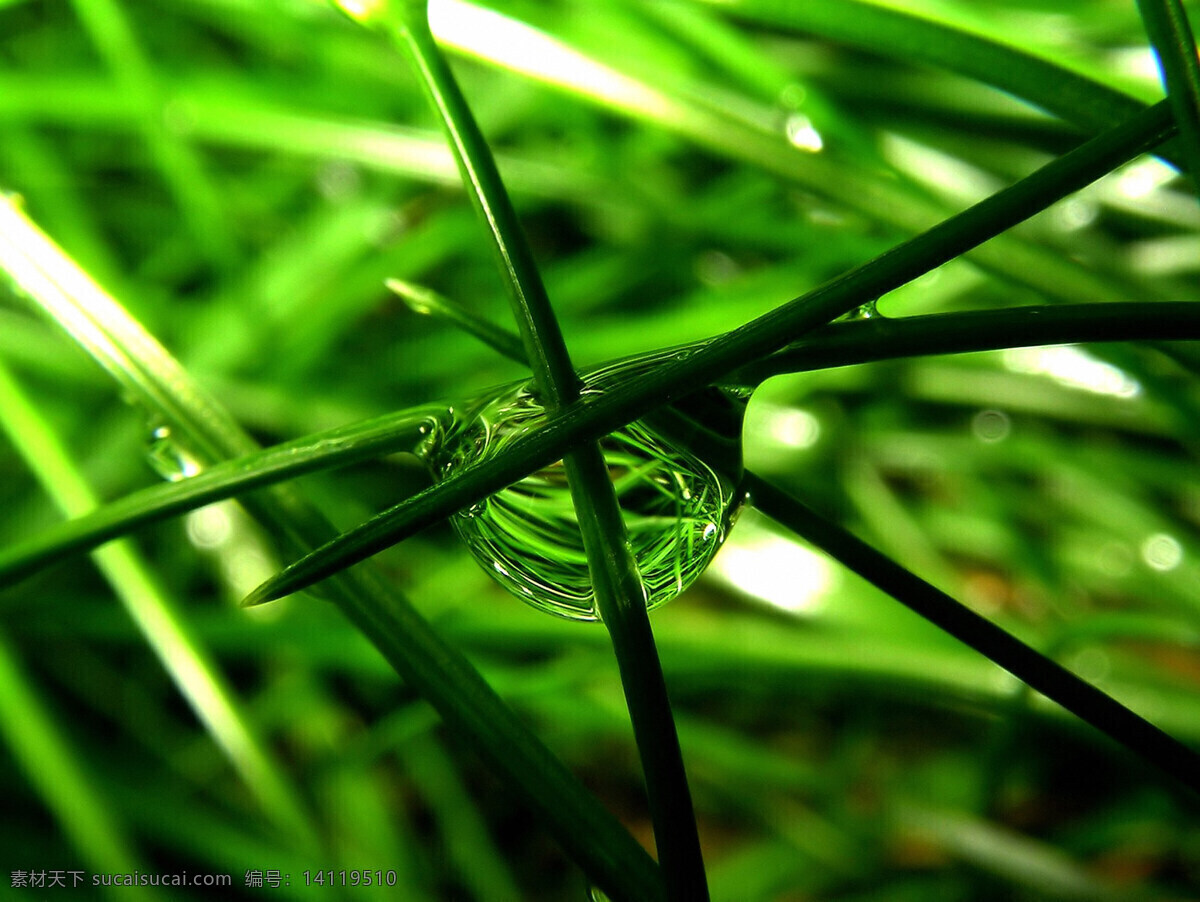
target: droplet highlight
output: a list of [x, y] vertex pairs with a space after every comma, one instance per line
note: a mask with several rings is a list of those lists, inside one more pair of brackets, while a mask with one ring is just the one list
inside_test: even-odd
[[877, 300], [873, 299], [849, 311], [836, 319], [835, 322], [850, 322], [884, 318], [878, 310]]
[[167, 425], [160, 424], [151, 427], [146, 450], [146, 460], [160, 477], [173, 482], [181, 480], [200, 472], [201, 466], [197, 458], [182, 445]]

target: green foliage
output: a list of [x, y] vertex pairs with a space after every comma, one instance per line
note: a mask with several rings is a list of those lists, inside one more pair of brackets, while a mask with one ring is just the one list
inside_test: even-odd
[[[1197, 157], [1196, 63], [1184, 3], [690, 0], [433, 0], [430, 19], [466, 100], [437, 120], [394, 37], [309, 0], [0, 1], [0, 191], [0, 416], [0, 726], [10, 813], [0, 830], [10, 870], [231, 873], [231, 897], [374, 898], [379, 888], [305, 888], [304, 871], [383, 870], [401, 899], [585, 899], [598, 882], [613, 899], [662, 893], [631, 720], [679, 735], [713, 899], [1180, 899], [1200, 894], [1193, 749], [1200, 745], [1200, 484], [1195, 476], [1200, 402], [1200, 212], [1187, 168]], [[707, 572], [616, 657], [602, 627], [539, 615], [484, 575], [444, 519], [635, 419], [688, 431], [687, 446], [721, 455], [688, 392], [710, 383], [750, 397], [742, 437], [752, 502]], [[448, 410], [529, 375], [529, 358], [555, 413], [545, 425], [436, 486], [413, 454]], [[576, 403], [569, 370], [642, 355], [633, 377]], [[299, 558], [295, 573], [333, 577], [269, 606], [238, 608], [243, 596]], [[595, 459], [579, 521], [593, 524], [592, 563], [620, 538], [605, 522], [603, 464]], [[492, 236], [480, 229], [440, 130], [447, 123]], [[657, 643], [675, 723], [630, 673], [653, 676]], [[289, 873], [288, 887], [245, 888], [246, 871]], [[652, 797], [671, 774], [651, 760], [645, 771]], [[984, 655], [1038, 684], [1034, 694]], [[451, 69], [424, 78], [445, 92]]]

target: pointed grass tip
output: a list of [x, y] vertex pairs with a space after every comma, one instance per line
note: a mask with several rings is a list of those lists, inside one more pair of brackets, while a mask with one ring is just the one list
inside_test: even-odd
[[268, 579], [255, 588], [242, 599], [239, 606], [243, 608], [257, 607], [280, 599], [293, 592], [289, 588], [279, 586], [281, 573], [277, 575]]
[[433, 292], [420, 286], [396, 278], [387, 278], [384, 283], [386, 288], [395, 294], [415, 313], [427, 315], [431, 314], [437, 298]]

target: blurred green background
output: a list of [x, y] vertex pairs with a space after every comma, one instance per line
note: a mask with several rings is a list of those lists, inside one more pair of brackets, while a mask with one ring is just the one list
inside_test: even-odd
[[[25, 211], [267, 445], [406, 406], [469, 398], [525, 373], [449, 323], [413, 310], [383, 286], [389, 276], [429, 286], [495, 323], [509, 324], [501, 283], [432, 118], [404, 62], [387, 42], [309, 0], [3, 0], [0, 4], [0, 190], [19, 194]], [[71, 557], [0, 594], [0, 781], [8, 812], [0, 824], [5, 869], [232, 873], [231, 898], [372, 898], [378, 889], [303, 888], [304, 870], [394, 870], [396, 899], [587, 899], [588, 882], [548, 836], [351, 626], [311, 594], [244, 611], [235, 602], [283, 563], [272, 536], [229, 503], [140, 531], [113, 571]], [[500, 0], [488, 7], [435, 1], [433, 19], [513, 195], [574, 357], [584, 366], [729, 330], [863, 261], [1073, 147], [1088, 130], [977, 80], [931, 65], [917, 50], [855, 28], [855, 4], [820, 3], [827, 28], [794, 20], [787, 3], [665, 0]], [[726, 900], [1190, 899], [1200, 896], [1200, 835], [1194, 799], [751, 509], [700, 582], [653, 618], [678, 721], [714, 896]], [[1192, 745], [1200, 741], [1199, 354], [1188, 344], [1052, 347], [894, 361], [774, 378], [753, 395], [743, 439], [747, 464]], [[442, 525], [381, 554], [385, 571], [640, 840], [653, 842], [616, 668], [604, 629], [540, 615], [496, 586]], [[1189, 182], [1159, 160], [1141, 158], [1013, 231], [983, 265], [960, 259], [879, 300], [877, 315], [897, 316], [1067, 301], [1196, 299], [1200, 266], [1200, 210]], [[0, 303], [4, 429], [59, 445], [97, 501], [112, 500], [180, 469], [174, 451], [89, 358], [6, 285]], [[912, 0], [890, 4], [1026, 50], [1145, 101], [1162, 97], [1157, 70], [1133, 2]], [[335, 523], [346, 529], [426, 484], [412, 460], [396, 456], [299, 481]], [[14, 440], [0, 444], [0, 543], [12, 544], [63, 516]], [[246, 888], [246, 871], [290, 872], [290, 886]], [[212, 891], [170, 889], [161, 898], [207, 898]]]

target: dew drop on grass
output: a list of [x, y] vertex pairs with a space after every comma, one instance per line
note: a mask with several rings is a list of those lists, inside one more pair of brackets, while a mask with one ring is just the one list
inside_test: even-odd
[[[605, 438], [600, 444], [624, 516], [629, 543], [645, 584], [647, 609], [654, 609], [680, 594], [703, 572], [724, 540], [742, 498], [732, 477], [719, 472], [639, 420]], [[562, 461], [558, 461], [451, 518], [451, 525], [483, 569], [510, 592], [540, 610], [574, 620], [599, 620], [581, 536]], [[445, 479], [466, 466], [498, 454], [544, 419], [546, 413], [528, 383], [507, 387], [452, 419], [445, 430], [444, 443], [425, 458], [435, 479]], [[615, 367], [589, 375], [584, 394], [594, 394], [630, 375], [628, 370]]]
[[152, 427], [146, 449], [146, 457], [152, 468], [165, 480], [175, 482], [196, 474], [201, 468], [198, 461], [173, 435], [170, 426], [160, 424]]
[[877, 300], [872, 300], [849, 311], [836, 319], [835, 322], [850, 322], [883, 318], [882, 315], [878, 310], [877, 305]]

